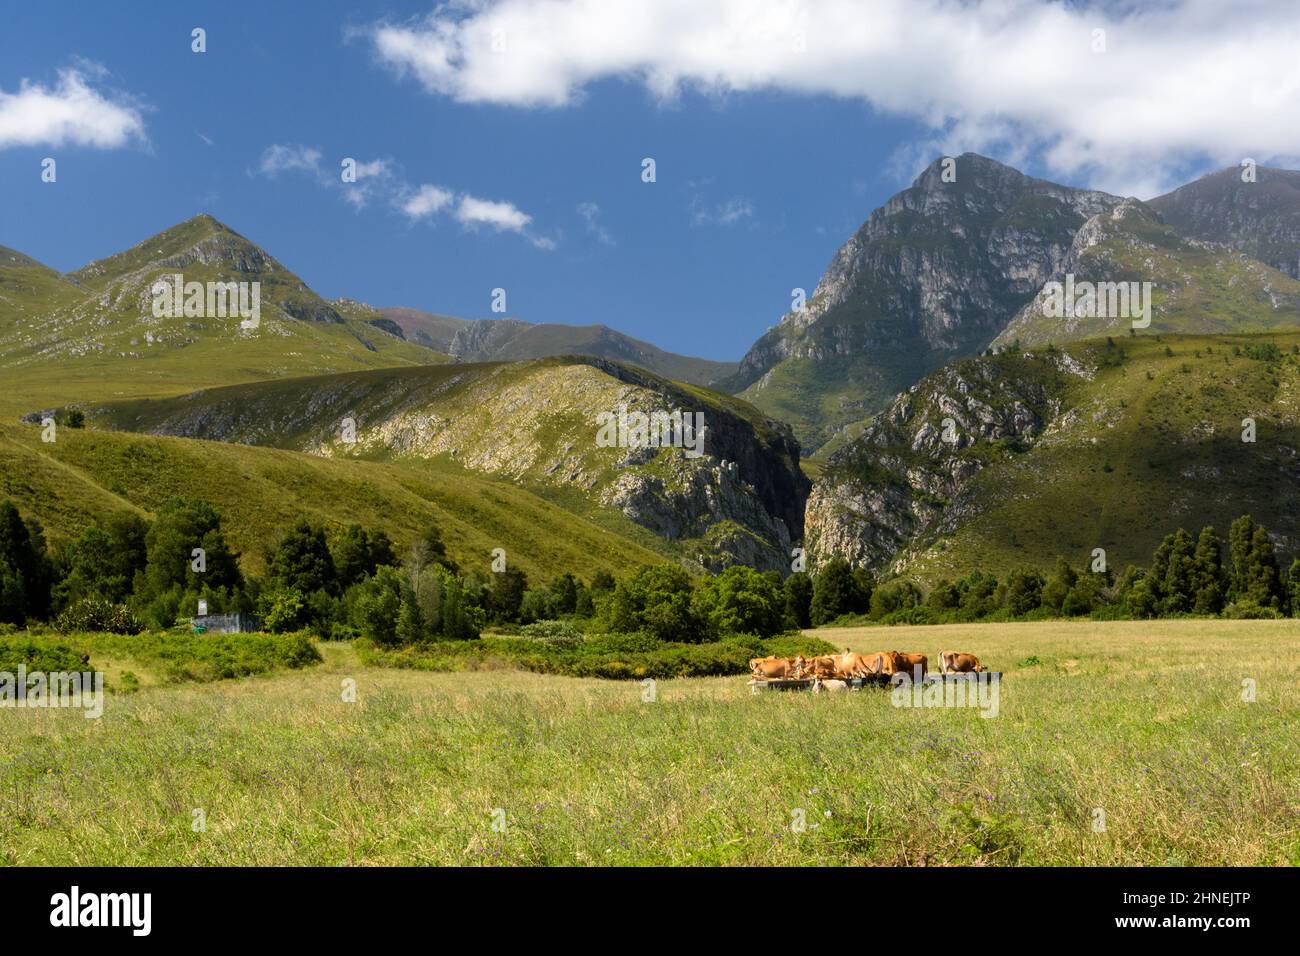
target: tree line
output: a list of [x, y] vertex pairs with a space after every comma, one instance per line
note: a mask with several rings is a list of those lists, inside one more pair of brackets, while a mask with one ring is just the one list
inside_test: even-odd
[[828, 560], [815, 575], [809, 623], [815, 626], [853, 617], [885, 623], [942, 623], [1088, 616], [1106, 619], [1142, 619], [1193, 615], [1241, 618], [1300, 617], [1300, 557], [1282, 571], [1269, 533], [1248, 515], [1231, 523], [1226, 544], [1214, 526], [1205, 526], [1196, 537], [1181, 528], [1163, 538], [1146, 566], [1130, 565], [1117, 577], [1108, 570], [1077, 569], [1060, 556], [1047, 574], [1030, 567], [1015, 568], [1001, 577], [976, 569], [961, 579], [941, 579], [925, 593], [915, 582], [900, 577], [877, 583], [862, 569], [853, 570], [841, 557]]
[[933, 623], [1061, 617], [1146, 618], [1187, 615], [1246, 617], [1300, 616], [1300, 558], [1281, 572], [1268, 532], [1246, 515], [1233, 522], [1226, 541], [1209, 525], [1194, 538], [1182, 528], [1164, 537], [1146, 567], [1128, 566], [1121, 575], [1075, 568], [1062, 557], [1049, 572], [1019, 567], [1000, 577], [976, 569], [963, 578], [939, 580], [927, 591], [904, 577], [882, 580], [838, 557], [826, 561], [814, 574], [765, 572], [738, 565], [700, 581], [678, 564], [651, 565], [618, 579], [600, 570], [587, 582], [566, 571], [545, 585], [532, 585], [523, 570], [462, 571], [448, 555], [437, 526], [431, 524], [400, 554], [385, 532], [353, 524], [333, 534], [303, 519], [287, 530], [266, 556], [265, 575], [247, 576], [226, 539], [219, 510], [200, 498], [179, 498], [162, 505], [152, 521], [132, 513], [117, 513], [50, 550], [39, 520], [23, 517], [11, 501], [0, 502], [0, 623], [53, 622], [60, 630], [134, 633], [147, 627], [166, 629], [195, 615], [201, 599], [212, 613], [256, 613], [271, 632], [310, 631], [323, 638], [367, 637], [387, 646], [475, 638], [488, 625], [504, 627], [567, 619], [604, 633], [643, 633], [664, 641], [700, 643], [735, 634], [762, 637], [836, 622]]

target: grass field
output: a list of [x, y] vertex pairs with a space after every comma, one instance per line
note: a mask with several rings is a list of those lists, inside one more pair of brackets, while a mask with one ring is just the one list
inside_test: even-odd
[[[1056, 623], [817, 631], [839, 647], [974, 651], [1004, 675], [996, 719], [971, 710], [894, 708], [885, 691], [840, 695], [750, 694], [744, 677], [660, 681], [653, 702], [644, 702], [642, 685], [503, 671], [434, 673], [363, 668], [350, 645], [322, 645], [323, 665], [217, 684], [156, 686], [109, 699], [102, 720], [86, 720], [77, 712], [0, 710], [0, 860], [12, 864], [1066, 864], [1300, 864], [1300, 621]], [[1257, 681], [1257, 701], [1241, 699], [1246, 678]], [[346, 680], [356, 680], [356, 703], [341, 699]], [[194, 810], [204, 811], [207, 830], [194, 832]], [[504, 812], [505, 832], [492, 830], [496, 809]], [[808, 823], [801, 834], [791, 828], [798, 810]], [[1093, 832], [1098, 808], [1105, 813], [1105, 831]]]

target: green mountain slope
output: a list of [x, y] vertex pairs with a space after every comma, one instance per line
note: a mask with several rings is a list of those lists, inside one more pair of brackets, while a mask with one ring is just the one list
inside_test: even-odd
[[1086, 220], [1119, 201], [1117, 197], [1036, 180], [995, 161], [970, 153], [957, 157], [952, 167], [936, 160], [914, 183], [877, 210], [836, 254], [804, 309], [789, 313], [748, 351], [737, 374], [717, 386], [738, 393], [774, 416], [790, 421], [802, 443], [814, 451], [841, 426], [877, 411], [902, 389], [952, 359], [979, 353], [1063, 261], [1076, 231]]
[[4, 336], [9, 326], [24, 322], [38, 322], [41, 317], [84, 296], [86, 292], [54, 270], [15, 250], [0, 245], [0, 336]]
[[[1224, 246], [1186, 240], [1144, 203], [1131, 199], [1089, 220], [1076, 235], [1067, 258], [1052, 279], [1058, 288], [1043, 290], [1016, 315], [993, 343], [997, 348], [1018, 342], [1029, 347], [1109, 335], [1172, 333], [1188, 334], [1246, 332], [1300, 327], [1300, 282], [1256, 260]], [[1123, 313], [1119, 296], [1097, 294], [1095, 308], [1087, 307], [1082, 284], [1128, 284], [1130, 309]], [[1133, 329], [1134, 320], [1145, 323], [1147, 316], [1132, 314], [1134, 284], [1150, 282], [1150, 327]], [[1062, 291], [1068, 287], [1086, 311], [1102, 313], [1097, 315], [1061, 314]], [[1074, 284], [1065, 287], [1067, 274]]]
[[[127, 251], [90, 264], [60, 280], [51, 270], [0, 265], [0, 289], [24, 288], [24, 295], [0, 297], [0, 371], [11, 386], [0, 398], [0, 411], [27, 410], [34, 405], [103, 400], [120, 395], [178, 393], [197, 387], [286, 375], [429, 363], [440, 358], [360, 319], [345, 317], [263, 250], [209, 216], [199, 216], [153, 237]], [[156, 317], [153, 312], [155, 282], [180, 273], [186, 282], [259, 282], [261, 321], [256, 329], [242, 328], [239, 317], [195, 316]], [[19, 286], [13, 275], [37, 277]]]
[[[930, 579], [963, 575], [976, 567], [1000, 572], [1025, 564], [1046, 568], [1058, 554], [1079, 565], [1090, 562], [1093, 548], [1104, 548], [1111, 569], [1145, 561], [1162, 536], [1179, 526], [1196, 530], [1208, 523], [1223, 528], [1244, 512], [1267, 525], [1284, 555], [1300, 550], [1300, 333], [1275, 335], [1149, 337], [1076, 343], [1059, 350], [1013, 351], [957, 362], [929, 376], [901, 396], [826, 462], [808, 504], [806, 534], [814, 561], [838, 554], [872, 568], [900, 570]], [[1255, 421], [1256, 441], [1242, 441], [1245, 418]]]
[[489, 571], [492, 548], [506, 548], [509, 566], [523, 568], [533, 580], [544, 581], [567, 569], [588, 577], [598, 570], [620, 571], [662, 561], [671, 553], [653, 535], [616, 514], [603, 514], [600, 521], [588, 520], [510, 483], [488, 479], [450, 464], [411, 467], [395, 463], [340, 461], [273, 449], [122, 433], [60, 429], [55, 443], [43, 443], [37, 426], [0, 425], [0, 499], [13, 498], [25, 514], [38, 516], [53, 541], [79, 535], [88, 525], [114, 511], [131, 510], [147, 515], [175, 496], [199, 496], [214, 502], [224, 514], [226, 533], [249, 571], [261, 572], [266, 550], [285, 529], [304, 516], [335, 531], [355, 522], [386, 531], [402, 551], [433, 521], [441, 528], [450, 556], [468, 570]]
[[[210, 390], [176, 398], [117, 403], [94, 410], [93, 423], [111, 428], [292, 449], [332, 458], [447, 464], [513, 482], [588, 517], [614, 511], [664, 539], [697, 564], [712, 569], [739, 562], [766, 568], [786, 568], [792, 541], [800, 539], [808, 481], [798, 469], [799, 451], [788, 430], [737, 399], [594, 357], [560, 357], [513, 363], [468, 364], [289, 379]], [[701, 455], [691, 457], [681, 447], [602, 447], [597, 415], [621, 410], [702, 413], [706, 429]], [[355, 444], [345, 441], [350, 428], [355, 431]]]

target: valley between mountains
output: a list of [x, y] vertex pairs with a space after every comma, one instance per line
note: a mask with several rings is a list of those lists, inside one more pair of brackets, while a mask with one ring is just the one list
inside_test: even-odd
[[[516, 317], [462, 318], [318, 295], [268, 251], [211, 216], [201, 215], [66, 275], [0, 246], [0, 494], [39, 519], [56, 542], [115, 512], [151, 513], [172, 496], [201, 493], [226, 515], [231, 541], [254, 571], [278, 531], [302, 516], [335, 529], [361, 519], [405, 546], [432, 520], [442, 529], [449, 556], [464, 566], [485, 565], [498, 546], [539, 582], [562, 571], [618, 573], [667, 560], [704, 574], [738, 564], [786, 574], [802, 550], [813, 569], [838, 556], [875, 574], [925, 582], [1023, 566], [1046, 568], [1058, 554], [1079, 565], [1101, 547], [1114, 568], [1143, 561], [1168, 533], [1253, 515], [1288, 557], [1300, 550], [1300, 172], [1259, 168], [1256, 183], [1224, 169], [1149, 202], [1041, 181], [981, 155], [963, 154], [949, 167], [939, 160], [871, 215], [835, 254], [806, 304], [761, 334], [735, 364], [674, 354], [602, 326], [535, 324]], [[197, 282], [260, 283], [261, 321], [252, 329], [229, 317], [154, 315], [154, 285], [177, 273]], [[598, 415], [620, 413], [654, 419], [701, 413], [708, 429], [698, 457], [670, 444], [600, 444]], [[1067, 317], [1051, 314], [1047, 289], [1066, 284], [1149, 283], [1146, 318], [1081, 309]], [[59, 422], [57, 442], [42, 441], [42, 420]]]

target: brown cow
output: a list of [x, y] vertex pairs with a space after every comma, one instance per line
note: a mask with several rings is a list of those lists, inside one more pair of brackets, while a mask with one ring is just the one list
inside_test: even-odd
[[978, 673], [982, 672], [982, 665], [980, 661], [975, 655], [963, 652], [941, 650], [939, 654], [941, 673], [964, 673], [971, 672]]
[[834, 679], [839, 677], [839, 669], [836, 656], [825, 655], [812, 658], [807, 660], [803, 676], [815, 679]]
[[844, 653], [835, 657], [836, 664], [841, 678], [859, 678], [867, 676], [873, 673], [872, 664], [867, 658], [846, 648]]
[[919, 667], [919, 677], [923, 678], [927, 672], [928, 664], [928, 658], [922, 653], [893, 652], [897, 655], [895, 670], [907, 672], [915, 678]]
[[899, 660], [900, 655], [894, 651], [882, 651], [864, 655], [862, 655], [868, 665], [869, 673], [879, 675], [891, 675], [903, 667]]
[[757, 679], [775, 680], [784, 679], [791, 675], [792, 663], [787, 658], [771, 657], [750, 659], [749, 664], [753, 677]]

